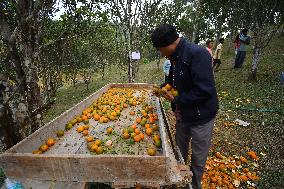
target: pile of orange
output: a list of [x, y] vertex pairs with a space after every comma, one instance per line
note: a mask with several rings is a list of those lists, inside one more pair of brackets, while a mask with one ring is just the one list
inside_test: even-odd
[[175, 97], [179, 95], [178, 90], [170, 85], [171, 84], [169, 84], [165, 85], [162, 89], [155, 87], [154, 86], [153, 92], [155, 95], [159, 96], [165, 93], [165, 92], [169, 92]]
[[[102, 124], [110, 122], [114, 122], [120, 118], [121, 112], [125, 109], [129, 109], [129, 115], [135, 119], [134, 124], [124, 129], [123, 130], [121, 137], [125, 139], [129, 139], [134, 142], [138, 143], [144, 140], [148, 140], [152, 141], [153, 145], [152, 149], [150, 150], [151, 154], [156, 154], [156, 148], [161, 148], [161, 140], [159, 135], [158, 116], [156, 110], [152, 104], [146, 103], [147, 94], [146, 90], [141, 90], [142, 94], [139, 96], [135, 95], [136, 89], [130, 88], [112, 88], [105, 92], [97, 99], [87, 108], [83, 110], [81, 114], [76, 116], [70, 120], [68, 122], [65, 127], [65, 131], [64, 130], [60, 130], [56, 132], [57, 137], [61, 137], [64, 136], [64, 132], [67, 132], [72, 128], [76, 128], [76, 131], [84, 136], [86, 140], [88, 149], [92, 152], [99, 154], [104, 152], [102, 145], [95, 144], [95, 137], [89, 135], [89, 130], [90, 126], [88, 124], [91, 119]], [[39, 154], [47, 151], [55, 142], [55, 140], [53, 141], [50, 140], [44, 144], [37, 150], [33, 152]], [[110, 127], [106, 129], [106, 135], [113, 135], [114, 129]], [[166, 85], [166, 89], [171, 91], [173, 88]], [[137, 105], [142, 105], [142, 109], [138, 110]], [[154, 148], [155, 153], [152, 152]]]
[[90, 151], [93, 152], [94, 152], [98, 154], [102, 154], [104, 150], [102, 145], [102, 141], [98, 139], [98, 140], [90, 142], [89, 142], [87, 146]]
[[205, 171], [203, 175], [202, 184], [202, 188], [216, 188], [218, 187], [223, 188], [227, 188], [231, 189], [239, 187], [242, 183], [244, 185], [248, 181], [252, 182], [250, 183], [256, 182], [260, 179], [257, 175], [256, 170], [257, 165], [255, 160], [259, 160], [255, 152], [249, 151], [247, 154], [247, 158], [242, 156], [238, 157], [234, 156], [227, 157], [218, 152], [212, 157], [208, 158], [206, 165]]
[[41, 154], [49, 150], [49, 148], [53, 146], [56, 142], [53, 138], [48, 138], [46, 142], [40, 146], [38, 150], [35, 150], [31, 153], [36, 154]]

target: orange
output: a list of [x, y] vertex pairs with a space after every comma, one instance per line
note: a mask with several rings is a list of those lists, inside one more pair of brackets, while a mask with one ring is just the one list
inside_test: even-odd
[[215, 177], [211, 177], [210, 179], [212, 183], [216, 183], [217, 182], [217, 178]]
[[130, 136], [128, 132], [124, 132], [122, 136], [125, 140], [126, 139], [130, 138]]
[[135, 112], [134, 111], [130, 111], [130, 115], [135, 115]]
[[158, 125], [154, 124], [153, 123], [152, 127], [154, 131], [158, 131], [159, 129]]
[[135, 143], [136, 142], [140, 142], [141, 138], [140, 135], [136, 135], [134, 138]]
[[58, 137], [60, 137], [64, 136], [64, 131], [62, 130], [58, 130], [56, 134], [57, 134]]
[[100, 117], [99, 121], [100, 123], [104, 123], [104, 116]]
[[112, 134], [113, 130], [110, 126], [108, 129], [107, 127], [107, 134]]
[[95, 121], [98, 121], [100, 118], [101, 117], [97, 114], [96, 113], [93, 117]]
[[241, 162], [246, 163], [247, 161], [247, 159], [246, 158], [241, 156], [240, 159]]
[[141, 140], [144, 140], [144, 134], [142, 133], [140, 133]]
[[136, 121], [138, 124], [141, 122], [141, 118], [139, 117], [138, 118], [137, 116]]
[[160, 140], [160, 136], [156, 134], [154, 135], [153, 136], [153, 140], [155, 141]]
[[53, 138], [49, 138], [46, 143], [49, 147], [53, 146], [55, 144], [55, 140]]
[[85, 130], [81, 133], [85, 136], [87, 136], [89, 134], [88, 130]]
[[124, 108], [127, 108], [128, 106], [125, 102], [123, 105]]
[[97, 139], [95, 142], [96, 145], [99, 146], [100, 146], [102, 142], [100, 141], [102, 140]]
[[137, 127], [134, 123], [131, 127], [131, 128], [136, 129]]
[[244, 173], [248, 173], [249, 171], [249, 169], [248, 168], [244, 168], [243, 171]]
[[147, 129], [150, 128], [150, 124], [145, 124], [145, 128]]
[[154, 131], [150, 128], [147, 128], [149, 129], [146, 129], [146, 133], [149, 137], [153, 132]]
[[44, 144], [40, 146], [39, 150], [43, 152], [46, 152], [49, 148], [49, 146], [45, 144]]
[[98, 154], [102, 154], [103, 152], [103, 147], [99, 146], [96, 150], [97, 155]]
[[151, 148], [148, 149], [147, 152], [148, 155], [153, 156], [156, 154], [156, 149], [151, 147]]
[[98, 148], [99, 147], [95, 144], [92, 144], [90, 148], [90, 149], [92, 152], [96, 152], [96, 151]]
[[88, 120], [89, 119], [93, 116], [89, 113], [87, 115]]
[[223, 159], [223, 156], [218, 152], [216, 152], [215, 155], [217, 158], [222, 159]]
[[168, 91], [170, 91], [172, 87], [170, 84], [167, 84], [164, 88]]
[[145, 117], [147, 117], [148, 116], [146, 112], [142, 112], [142, 116]]
[[155, 122], [155, 119], [152, 117], [149, 118], [149, 123], [152, 124], [156, 123]]
[[110, 114], [115, 117], [117, 116], [117, 113], [114, 111]]
[[113, 121], [115, 120], [115, 117], [111, 115], [109, 118], [112, 122]]
[[140, 134], [140, 130], [136, 128], [135, 131], [134, 129], [135, 134], [139, 135]]
[[78, 134], [79, 133], [83, 131], [84, 130], [84, 126], [79, 126], [77, 129]]
[[159, 148], [161, 147], [161, 140], [155, 140], [154, 143], [155, 141], [155, 146]]
[[88, 130], [89, 129], [89, 125], [85, 125], [83, 126], [84, 130]]
[[91, 136], [87, 136], [86, 139], [87, 142], [92, 142], [94, 139], [95, 138]]
[[89, 118], [85, 115], [83, 115], [82, 118], [83, 121], [87, 120]]
[[259, 159], [255, 152], [254, 151], [250, 151], [246, 153], [248, 154], [247, 155], [251, 158], [255, 160], [258, 160]]
[[104, 117], [103, 123], [106, 123], [110, 120], [108, 118]]
[[172, 88], [170, 92], [171, 92], [171, 94], [175, 97], [179, 95], [178, 91], [176, 89]]
[[82, 113], [83, 115], [87, 115], [88, 113], [85, 109]]
[[242, 181], [247, 181], [248, 179], [248, 177], [244, 175], [241, 175], [240, 178]]
[[80, 117], [76, 118], [78, 123], [83, 121], [84, 120]]

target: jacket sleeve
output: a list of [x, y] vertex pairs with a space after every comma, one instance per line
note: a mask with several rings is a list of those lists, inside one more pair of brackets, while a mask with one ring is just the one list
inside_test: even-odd
[[200, 48], [199, 48], [194, 52], [192, 52], [191, 60], [191, 64], [188, 65], [188, 69], [190, 69], [191, 77], [193, 85], [191, 90], [187, 92], [184, 92], [178, 96], [174, 98], [173, 102], [181, 106], [195, 104], [200, 102], [205, 101], [210, 98], [210, 96], [217, 92], [216, 91], [214, 79], [211, 59], [210, 55], [206, 49]]

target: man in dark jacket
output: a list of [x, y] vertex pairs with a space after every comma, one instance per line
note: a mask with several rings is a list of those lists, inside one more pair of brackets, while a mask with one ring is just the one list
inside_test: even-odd
[[175, 97], [172, 96], [170, 92], [165, 92], [165, 97], [170, 101], [176, 105], [175, 116], [176, 114], [176, 142], [186, 163], [188, 159], [189, 143], [191, 141], [192, 156], [191, 157], [191, 170], [193, 173], [192, 184], [193, 188], [201, 189], [201, 183], [203, 172], [206, 162], [211, 142], [212, 133], [215, 119], [218, 109], [218, 103], [212, 67], [212, 60], [210, 55], [206, 49], [193, 43], [189, 43], [186, 39], [179, 37], [174, 26], [163, 24], [154, 30], [151, 36], [153, 46], [159, 50], [162, 55], [170, 59], [172, 65], [168, 82], [173, 87], [178, 90], [179, 95]]

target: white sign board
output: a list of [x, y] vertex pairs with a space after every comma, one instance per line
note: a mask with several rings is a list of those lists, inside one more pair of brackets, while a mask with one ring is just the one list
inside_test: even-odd
[[140, 58], [140, 52], [138, 51], [136, 52], [132, 52], [131, 57], [132, 60], [140, 60], [141, 56]]

